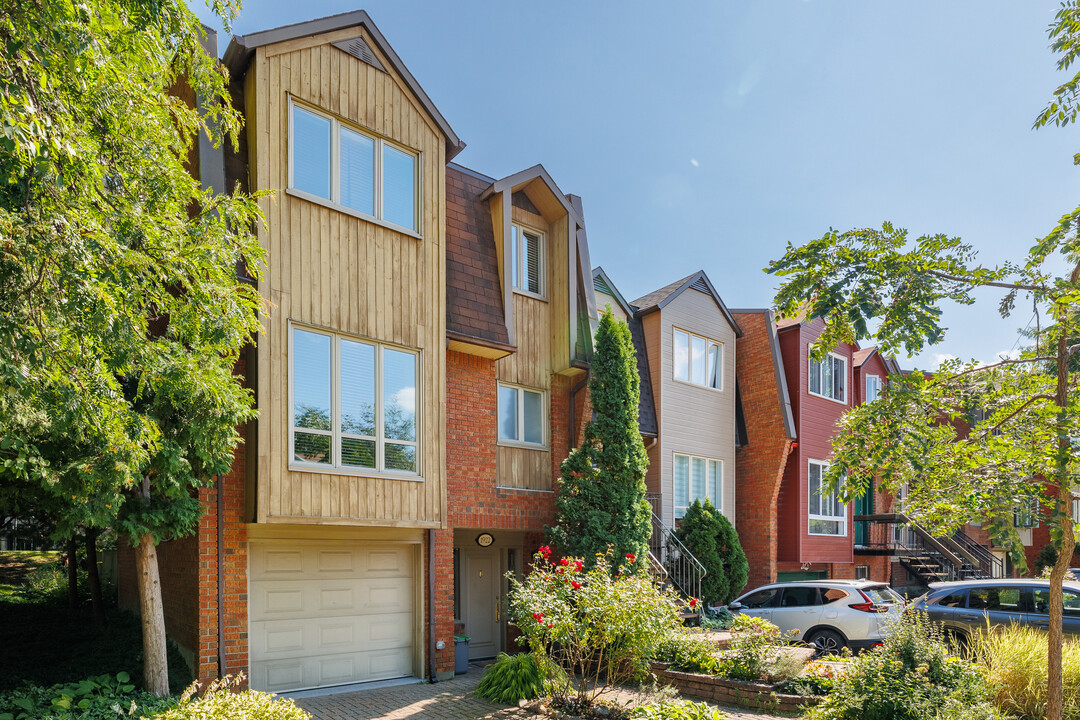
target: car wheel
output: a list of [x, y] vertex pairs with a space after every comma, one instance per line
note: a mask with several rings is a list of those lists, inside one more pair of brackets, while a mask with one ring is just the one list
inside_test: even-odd
[[814, 644], [818, 648], [817, 655], [838, 655], [845, 646], [845, 642], [842, 636], [838, 632], [827, 629], [817, 629], [805, 638], [805, 642]]

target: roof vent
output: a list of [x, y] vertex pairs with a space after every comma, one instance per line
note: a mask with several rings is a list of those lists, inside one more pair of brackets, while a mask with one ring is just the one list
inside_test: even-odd
[[707, 294], [711, 294], [710, 289], [703, 275], [691, 284], [691, 288]]
[[614, 294], [610, 288], [600, 275], [594, 276], [594, 290], [608, 295], [614, 296]]
[[385, 68], [373, 51], [362, 37], [358, 37], [334, 42], [333, 46], [338, 48], [367, 64], [372, 66], [381, 71], [386, 72]]

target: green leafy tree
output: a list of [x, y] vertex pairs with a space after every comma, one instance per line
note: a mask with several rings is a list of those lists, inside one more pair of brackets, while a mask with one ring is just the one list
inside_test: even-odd
[[701, 588], [702, 600], [707, 604], [726, 604], [732, 601], [746, 585], [749, 568], [736, 531], [730, 521], [707, 499], [703, 502], [695, 500], [687, 510], [676, 533], [677, 537], [702, 564], [706, 571]]
[[[881, 476], [884, 486], [894, 492], [908, 482], [907, 513], [918, 522], [943, 533], [975, 521], [984, 522], [997, 542], [1009, 547], [1021, 568], [1024, 564], [1023, 548], [1012, 520], [1017, 507], [1039, 507], [1058, 555], [1051, 573], [1047, 718], [1062, 718], [1062, 585], [1075, 541], [1069, 503], [1080, 458], [1080, 377], [1074, 368], [1080, 330], [1080, 210], [1068, 213], [1020, 259], [994, 268], [977, 264], [972, 246], [941, 234], [913, 238], [894, 225], [840, 232], [833, 230], [801, 247], [788, 246], [785, 256], [769, 265], [768, 271], [788, 278], [775, 300], [782, 315], [824, 319], [824, 329], [813, 349], [818, 358], [839, 343], [871, 339], [887, 353], [905, 350], [913, 354], [942, 339], [941, 305], [947, 301], [974, 305], [977, 290], [1000, 292], [999, 313], [1008, 317], [1018, 301], [1037, 308], [1043, 323], [1030, 335], [1031, 345], [1019, 355], [988, 364], [947, 361], [937, 371], [890, 378], [889, 392], [875, 402], [850, 410], [841, 421], [825, 483], [850, 501], [869, 491], [866, 478]], [[1050, 32], [1060, 69], [1068, 68], [1080, 54], [1080, 5], [1074, 0], [1064, 3]], [[1077, 119], [1079, 73], [1061, 86], [1034, 125], [1066, 124]], [[977, 407], [983, 419], [970, 425], [970, 411]]]
[[584, 557], [588, 567], [610, 550], [618, 557], [634, 556], [628, 568], [636, 571], [645, 567], [651, 530], [651, 507], [646, 498], [645, 475], [649, 461], [638, 429], [640, 384], [630, 332], [626, 323], [615, 319], [610, 311], [604, 311], [596, 335], [589, 391], [595, 419], [586, 423], [582, 447], [574, 449], [563, 463], [560, 484], [556, 497], [555, 526], [547, 528], [549, 540], [562, 554]]
[[[228, 105], [224, 73], [200, 46], [201, 25], [182, 0], [147, 3], [140, 0], [41, 0], [4, 4], [0, 20], [0, 278], [0, 486], [26, 488], [40, 513], [56, 519], [57, 537], [69, 537], [76, 528], [117, 527], [136, 547], [143, 624], [146, 687], [158, 695], [168, 693], [164, 633], [154, 545], [194, 529], [201, 513], [192, 493], [230, 466], [240, 423], [252, 416], [252, 399], [233, 370], [241, 349], [260, 328], [261, 300], [254, 286], [237, 280], [237, 268], [247, 265], [256, 276], [264, 258], [252, 230], [260, 219], [256, 199], [238, 192], [212, 196], [187, 170], [188, 152], [199, 130], [218, 143], [240, 130], [240, 116]], [[202, 106], [194, 108], [171, 91], [186, 83]], [[213, 8], [229, 21], [238, 7], [231, 0], [215, 0]], [[0, 490], [0, 504], [12, 493]]]

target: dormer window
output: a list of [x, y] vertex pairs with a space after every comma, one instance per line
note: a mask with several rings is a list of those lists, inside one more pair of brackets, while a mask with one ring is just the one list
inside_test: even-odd
[[291, 107], [289, 188], [291, 193], [309, 200], [398, 229], [418, 234], [419, 164], [417, 154], [330, 116], [294, 103]]
[[544, 233], [514, 223], [512, 227], [511, 252], [512, 284], [516, 291], [543, 299], [546, 295], [545, 271], [546, 267]]

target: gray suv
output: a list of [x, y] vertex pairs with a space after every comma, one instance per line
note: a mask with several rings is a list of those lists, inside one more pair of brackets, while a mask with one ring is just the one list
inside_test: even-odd
[[[946, 634], [965, 640], [974, 632], [989, 625], [1020, 624], [1047, 628], [1049, 619], [1049, 581], [1036, 579], [994, 579], [931, 583], [927, 593], [911, 603], [911, 609], [926, 612], [931, 619], [942, 624]], [[1064, 598], [1063, 630], [1066, 635], [1080, 636], [1080, 582], [1065, 582], [1063, 588]]]

